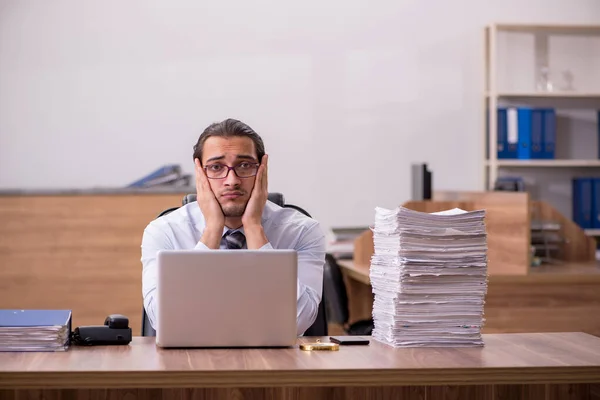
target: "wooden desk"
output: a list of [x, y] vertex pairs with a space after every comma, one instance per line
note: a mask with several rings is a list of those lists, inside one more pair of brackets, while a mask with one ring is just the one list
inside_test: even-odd
[[484, 336], [485, 347], [476, 348], [414, 348], [394, 349], [373, 340], [369, 346], [343, 347], [337, 352], [304, 352], [295, 347], [287, 349], [187, 349], [165, 350], [156, 348], [152, 338], [135, 338], [130, 346], [73, 348], [66, 353], [0, 353], [0, 399], [73, 399], [109, 398], [248, 399], [276, 398], [291, 399], [354, 399], [391, 398], [414, 399], [434, 398], [479, 399], [525, 399], [600, 398], [600, 338], [581, 333], [551, 333], [547, 334], [493, 334]]
[[[580, 331], [600, 336], [600, 318], [594, 316], [600, 315], [600, 268], [597, 264], [583, 263], [569, 263], [569, 264], [532, 267], [529, 275], [490, 275], [488, 281], [488, 292], [486, 296], [484, 333], [535, 332], [557, 332]], [[342, 267], [347, 285], [350, 310], [350, 322], [370, 318], [372, 312], [373, 296], [370, 285], [369, 265], [356, 265], [351, 261], [339, 260], [338, 264]]]

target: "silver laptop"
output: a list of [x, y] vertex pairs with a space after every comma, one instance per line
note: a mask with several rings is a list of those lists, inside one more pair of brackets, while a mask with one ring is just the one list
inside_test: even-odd
[[297, 338], [297, 253], [293, 250], [223, 250], [213, 251], [191, 250], [163, 250], [158, 253], [157, 313], [158, 317], [156, 343], [162, 347], [285, 347], [294, 345]]

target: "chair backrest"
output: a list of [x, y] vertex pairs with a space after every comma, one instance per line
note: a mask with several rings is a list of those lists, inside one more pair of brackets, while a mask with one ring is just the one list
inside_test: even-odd
[[[269, 192], [268, 195], [268, 200], [282, 207], [287, 207], [294, 208], [301, 212], [310, 217], [306, 211], [300, 209], [299, 207], [291, 205], [286, 205], [284, 197], [282, 193], [274, 192]], [[184, 196], [182, 201], [182, 205], [185, 205], [189, 203], [197, 201], [197, 194], [188, 194]], [[164, 211], [172, 211], [178, 208], [174, 208]]]
[[[317, 316], [314, 322], [307, 330], [304, 335], [307, 336], [328, 336], [328, 329], [327, 314], [325, 296], [325, 290], [323, 290], [321, 302], [319, 304]], [[285, 203], [283, 193], [273, 192], [268, 193], [268, 200], [282, 207], [292, 208], [311, 218], [311, 215], [305, 210], [297, 206]], [[144, 306], [142, 307], [143, 311], [142, 316], [142, 327], [141, 332], [142, 336], [156, 336], [156, 331], [152, 328]], [[182, 206], [197, 200], [197, 194], [186, 194], [182, 200]], [[157, 218], [167, 214], [175, 210], [180, 207], [175, 207], [162, 211]]]
[[324, 289], [324, 293], [327, 297], [327, 316], [329, 321], [337, 324], [344, 325], [348, 322], [349, 318], [348, 298], [345, 284], [341, 268], [335, 259], [332, 254], [327, 254], [324, 269], [324, 278], [323, 283]]
[[326, 300], [324, 291], [323, 289], [321, 301], [319, 304], [317, 312], [317, 316], [315, 320], [311, 326], [304, 332], [304, 336], [328, 336], [328, 328], [327, 307], [326, 309], [327, 300]]
[[144, 336], [156, 336], [156, 332], [154, 328], [152, 326], [149, 320], [148, 316], [146, 312], [145, 307], [142, 307], [143, 311], [142, 316], [142, 324], [141, 335]]

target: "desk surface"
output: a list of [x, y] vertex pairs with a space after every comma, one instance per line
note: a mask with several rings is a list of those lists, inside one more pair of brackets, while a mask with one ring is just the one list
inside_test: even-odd
[[[600, 283], [600, 265], [597, 263], [566, 263], [555, 265], [544, 265], [536, 267], [531, 267], [529, 275], [489, 275], [489, 282], [508, 283], [567, 283], [571, 284], [588, 283]], [[338, 264], [345, 270], [349, 277], [357, 281], [368, 285], [370, 284], [369, 269], [369, 265], [356, 265], [352, 260], [337, 260]]]
[[[282, 349], [161, 349], [156, 347], [153, 338], [135, 338], [129, 346], [75, 347], [66, 352], [50, 353], [0, 353], [0, 389], [29, 388], [76, 388], [189, 387], [329, 386], [491, 384], [524, 383], [563, 383], [600, 382], [600, 338], [582, 333], [538, 333], [534, 334], [484, 334], [485, 347], [472, 348], [406, 348], [394, 349], [375, 341], [368, 346], [346, 346], [335, 352], [304, 352], [297, 347]], [[315, 338], [301, 338], [301, 342]]]

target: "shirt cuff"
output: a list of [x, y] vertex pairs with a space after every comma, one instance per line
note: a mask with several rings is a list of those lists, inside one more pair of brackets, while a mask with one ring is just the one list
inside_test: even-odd
[[194, 248], [194, 250], [211, 250], [202, 242], [200, 240]]
[[[199, 241], [195, 247], [194, 249], [197, 250], [210, 250], [203, 242]], [[273, 248], [270, 242], [267, 242], [266, 244], [262, 246], [259, 250], [272, 250]]]

